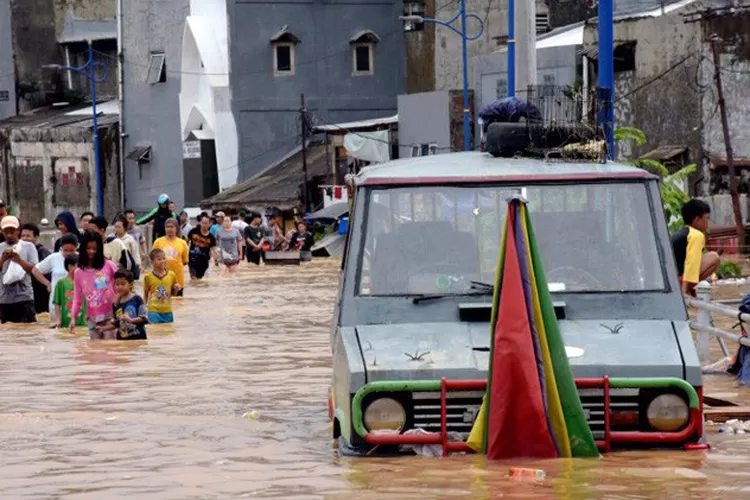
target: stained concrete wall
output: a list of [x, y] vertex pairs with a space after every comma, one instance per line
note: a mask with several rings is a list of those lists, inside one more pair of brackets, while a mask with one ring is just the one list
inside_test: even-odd
[[[436, 25], [432, 23], [424, 23], [424, 30], [407, 32], [404, 35], [406, 43], [406, 93], [409, 94], [425, 92], [429, 92], [435, 89], [435, 51]], [[424, 5], [425, 11], [424, 16], [428, 18], [435, 18], [435, 0], [425, 0]]]
[[[396, 96], [405, 90], [405, 48], [403, 24], [399, 17], [403, 13], [401, 0], [329, 2], [296, 0], [285, 2], [262, 0], [235, 0], [228, 6], [230, 49], [232, 102], [239, 136], [239, 183], [279, 160], [299, 145], [300, 94], [305, 94], [307, 110], [322, 123], [337, 123], [392, 116], [397, 108]], [[285, 25], [300, 41], [295, 50], [295, 75], [274, 76], [272, 37]], [[380, 39], [374, 49], [374, 74], [366, 76], [353, 76], [351, 38], [363, 30], [372, 30]]]
[[[62, 89], [63, 75], [56, 71], [42, 69], [42, 64], [64, 64], [62, 47], [56, 42], [63, 29], [66, 15], [69, 10], [77, 17], [91, 20], [115, 18], [116, 0], [10, 0], [16, 77], [23, 91], [19, 93], [19, 112], [23, 112], [43, 104], [47, 93], [56, 88]], [[111, 75], [115, 74], [116, 59], [101, 60], [109, 65]], [[103, 91], [112, 95], [108, 86], [104, 84]]]
[[[78, 214], [86, 210], [95, 211], [97, 206], [96, 169], [95, 155], [90, 128], [74, 126], [47, 129], [43, 128], [0, 129], [0, 183], [2, 195], [14, 208], [14, 212], [26, 220], [38, 223], [43, 217], [52, 220], [61, 210], [70, 210]], [[109, 220], [120, 211], [118, 125], [99, 128], [104, 214]]]
[[[700, 161], [702, 118], [700, 110], [701, 91], [698, 83], [699, 57], [681, 62], [685, 58], [701, 52], [700, 29], [696, 23], [685, 23], [683, 15], [687, 9], [680, 9], [661, 17], [616, 21], [614, 39], [618, 41], [636, 41], [634, 70], [615, 73], [615, 125], [641, 128], [649, 141], [640, 149], [621, 143], [617, 157], [635, 157], [661, 145], [684, 145], [688, 147], [691, 161]], [[584, 50], [594, 49], [598, 39], [596, 25], [586, 27], [584, 34]], [[596, 86], [596, 64], [592, 64], [591, 83]]]
[[[184, 204], [183, 156], [179, 114], [179, 102], [182, 41], [185, 19], [189, 12], [189, 0], [172, 0], [168, 2], [154, 2], [150, 0], [129, 0], [123, 3], [124, 110], [122, 127], [125, 134], [124, 155], [140, 142], [152, 143], [152, 157], [150, 162], [141, 164], [126, 159], [124, 169], [126, 192], [126, 206], [140, 213], [149, 211], [153, 208], [160, 193], [167, 193], [181, 208]], [[166, 56], [167, 82], [153, 85], [146, 83], [150, 52], [163, 52]]]
[[720, 51], [721, 78], [726, 105], [731, 144], [736, 162], [739, 181], [739, 192], [750, 193], [750, 19], [750, 13], [746, 12], [729, 16], [713, 17], [701, 24], [703, 39], [701, 50], [706, 56], [701, 66], [700, 79], [709, 86], [703, 96], [702, 109], [704, 120], [703, 146], [705, 155], [703, 159], [704, 175], [709, 180], [704, 189], [711, 194], [729, 192], [729, 179], [726, 167], [712, 167], [711, 157], [723, 160], [727, 157], [717, 95], [713, 82], [715, 70], [711, 43], [708, 39], [712, 34], [716, 34], [723, 40]]
[[16, 102], [15, 85], [15, 75], [13, 57], [12, 30], [10, 8], [10, 0], [0, 0], [0, 120], [15, 115]]

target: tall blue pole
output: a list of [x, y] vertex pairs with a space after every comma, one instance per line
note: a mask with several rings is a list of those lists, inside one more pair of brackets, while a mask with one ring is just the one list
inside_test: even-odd
[[613, 54], [614, 50], [614, 13], [613, 0], [599, 0], [598, 5], [598, 79], [599, 122], [606, 139], [609, 160], [614, 159], [614, 60]]
[[464, 139], [465, 151], [471, 151], [470, 123], [469, 92], [468, 66], [467, 45], [466, 16], [466, 0], [461, 0], [460, 9], [462, 41], [463, 69], [463, 79], [464, 133]]
[[96, 81], [93, 46], [90, 39], [88, 45], [89, 56], [88, 65], [92, 98], [93, 120], [93, 137], [95, 153], [95, 157], [97, 189], [97, 214], [101, 216], [103, 212], [102, 176], [100, 154], [98, 130], [97, 106], [96, 87]]
[[507, 83], [507, 89], [508, 97], [512, 97], [515, 96], [516, 54], [515, 47], [515, 0], [508, 0], [509, 4], [508, 9], [508, 50], [507, 72], [508, 76]]

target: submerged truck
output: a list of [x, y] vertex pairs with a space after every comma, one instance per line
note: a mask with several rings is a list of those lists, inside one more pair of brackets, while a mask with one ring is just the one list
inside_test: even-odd
[[525, 158], [495, 158], [486, 153], [470, 152], [405, 159], [368, 167], [352, 179], [354, 197], [330, 342], [334, 356], [330, 408], [333, 432], [342, 453], [357, 455], [395, 452], [409, 444], [442, 444], [444, 452], [469, 451], [464, 442], [479, 412], [486, 383], [490, 351], [491, 286], [476, 286], [494, 281], [508, 198], [519, 193], [526, 199], [569, 359], [590, 429], [603, 452], [622, 447], [665, 446], [699, 447], [703, 430], [701, 369], [689, 326], [662, 208], [658, 178], [641, 169], [615, 163], [556, 161]]

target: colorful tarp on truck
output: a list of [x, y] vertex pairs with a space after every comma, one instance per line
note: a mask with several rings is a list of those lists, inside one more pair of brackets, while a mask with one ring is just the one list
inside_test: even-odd
[[475, 451], [486, 454], [490, 460], [525, 457], [539, 458], [598, 457], [599, 452], [586, 420], [559, 329], [552, 299], [531, 224], [525, 200], [519, 196], [510, 199], [501, 244], [494, 290], [491, 329], [491, 351], [486, 396], [467, 443]]

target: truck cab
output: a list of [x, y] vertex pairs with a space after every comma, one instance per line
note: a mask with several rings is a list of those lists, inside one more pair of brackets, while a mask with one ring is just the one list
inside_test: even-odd
[[[680, 445], [698, 442], [702, 435], [701, 370], [689, 326], [662, 207], [658, 178], [639, 168], [613, 163], [551, 161], [527, 158], [494, 158], [487, 153], [471, 152], [413, 158], [367, 167], [351, 180], [354, 196], [331, 337], [333, 375], [330, 404], [334, 435], [344, 453], [362, 454], [378, 450], [398, 450], [400, 444], [443, 442], [444, 450], [461, 451], [481, 405], [489, 362], [491, 287], [495, 277], [508, 197], [521, 194], [526, 200], [569, 359], [591, 431], [603, 451], [618, 447]], [[454, 446], [447, 446], [445, 435], [454, 436]]]

